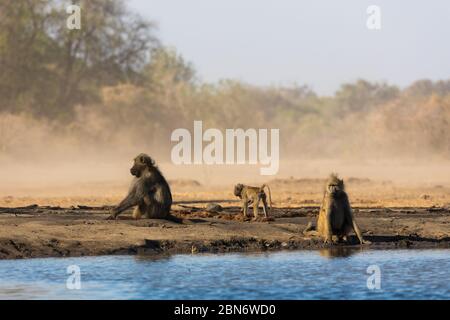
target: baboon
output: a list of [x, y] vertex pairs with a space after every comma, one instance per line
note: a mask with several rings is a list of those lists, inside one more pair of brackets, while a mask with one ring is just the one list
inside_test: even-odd
[[240, 184], [235, 185], [234, 190], [234, 195], [242, 199], [242, 206], [244, 218], [247, 218], [248, 206], [252, 204], [253, 208], [254, 219], [258, 218], [258, 210], [261, 199], [263, 203], [263, 209], [265, 217], [268, 218], [269, 211], [266, 198], [267, 198], [264, 188], [267, 187], [269, 195], [270, 211], [272, 208], [272, 204], [270, 187], [268, 185], [264, 184], [260, 187], [247, 186], [239, 183]]
[[169, 185], [151, 157], [145, 154], [139, 154], [134, 160], [134, 164], [129, 172], [135, 177], [132, 183], [127, 196], [113, 209], [108, 219], [116, 219], [120, 213], [134, 206], [133, 218], [138, 219], [142, 216], [146, 218], [168, 218], [169, 216], [172, 203], [172, 197]]
[[345, 191], [343, 180], [339, 178], [336, 174], [331, 174], [327, 182], [326, 189], [324, 195], [317, 222], [317, 230], [319, 235], [323, 237], [325, 243], [333, 243], [332, 236], [335, 235], [338, 237], [338, 241], [347, 240], [347, 236], [350, 232], [353, 229], [361, 244], [365, 243], [363, 239], [360, 231], [354, 219], [348, 197]]

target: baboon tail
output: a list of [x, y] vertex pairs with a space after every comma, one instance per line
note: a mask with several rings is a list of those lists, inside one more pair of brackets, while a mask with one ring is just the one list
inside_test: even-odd
[[268, 184], [263, 184], [261, 187], [261, 188], [263, 191], [265, 187], [266, 188], [268, 189], [269, 198], [270, 210], [270, 214], [272, 214], [272, 205], [271, 192], [270, 188]]

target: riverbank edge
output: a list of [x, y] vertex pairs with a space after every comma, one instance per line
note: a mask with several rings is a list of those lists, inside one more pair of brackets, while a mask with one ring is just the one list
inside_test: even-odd
[[[361, 245], [357, 244], [342, 244], [326, 245], [319, 239], [282, 241], [240, 237], [233, 237], [229, 239], [221, 239], [209, 241], [193, 240], [155, 240], [145, 239], [141, 245], [122, 245], [102, 244], [96, 243], [93, 247], [86, 243], [66, 241], [62, 242], [55, 239], [49, 240], [49, 245], [39, 246], [29, 244], [25, 241], [20, 241], [5, 239], [0, 239], [0, 260], [6, 260], [40, 258], [80, 257], [89, 256], [134, 255], [153, 257], [169, 256], [179, 254], [213, 254], [236, 253], [255, 253], [306, 250], [325, 250], [329, 256], [345, 256], [349, 253], [360, 250], [413, 249], [450, 249], [450, 238], [440, 239], [418, 240], [410, 236], [389, 236], [387, 241]], [[371, 237], [367, 235], [366, 240], [371, 241]]]

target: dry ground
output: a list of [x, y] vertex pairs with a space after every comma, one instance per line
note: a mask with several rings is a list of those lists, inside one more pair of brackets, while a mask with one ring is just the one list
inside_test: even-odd
[[[288, 249], [310, 249], [325, 248], [320, 239], [303, 234], [303, 230], [309, 221], [315, 221], [322, 196], [323, 180], [317, 179], [291, 179], [269, 181], [273, 194], [274, 208], [274, 221], [243, 221], [235, 202], [223, 203], [223, 211], [214, 213], [205, 211], [205, 204], [174, 205], [173, 214], [182, 221], [173, 221], [146, 219], [135, 221], [131, 219], [129, 214], [123, 214], [118, 221], [105, 221], [110, 206], [118, 202], [126, 191], [126, 184], [118, 183], [90, 184], [66, 187], [55, 190], [45, 190], [48, 194], [36, 194], [0, 197], [0, 259], [14, 258], [116, 254], [156, 254], [271, 250]], [[412, 186], [397, 185], [389, 181], [372, 181], [368, 179], [346, 178], [347, 190], [355, 210], [355, 215], [366, 239], [373, 243], [361, 248], [450, 247], [450, 187], [445, 185]], [[232, 187], [205, 187], [192, 180], [171, 181], [175, 201], [227, 199], [233, 200]], [[347, 248], [347, 245], [338, 245], [338, 249]], [[359, 247], [353, 239], [351, 246]], [[69, 190], [74, 194], [68, 198]], [[57, 194], [53, 198], [49, 194]]]

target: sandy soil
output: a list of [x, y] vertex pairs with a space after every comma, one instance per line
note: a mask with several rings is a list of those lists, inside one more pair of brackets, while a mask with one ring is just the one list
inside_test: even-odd
[[[78, 195], [69, 197], [61, 195], [53, 197], [44, 196], [0, 197], [0, 259], [118, 254], [142, 254], [155, 255], [181, 253], [248, 251], [326, 248], [319, 238], [302, 233], [309, 221], [315, 222], [322, 195], [323, 179], [286, 179], [269, 181], [273, 194], [274, 208], [272, 221], [243, 221], [236, 203], [222, 202], [223, 210], [219, 212], [207, 212], [205, 204], [174, 205], [172, 214], [181, 221], [145, 219], [137, 221], [131, 219], [130, 214], [125, 213], [116, 221], [105, 221], [109, 207], [117, 202], [126, 191], [126, 186], [110, 184], [83, 187], [95, 194], [103, 189], [103, 196]], [[402, 248], [450, 247], [450, 187], [441, 185], [422, 187], [400, 186], [388, 181], [372, 181], [368, 179], [348, 178], [347, 188], [357, 221], [363, 231], [364, 237], [372, 243], [361, 248]], [[192, 180], [171, 182], [175, 200], [234, 200], [230, 188], [220, 187], [205, 187]], [[360, 248], [353, 237], [350, 244], [336, 244], [338, 250], [349, 247]]]

